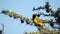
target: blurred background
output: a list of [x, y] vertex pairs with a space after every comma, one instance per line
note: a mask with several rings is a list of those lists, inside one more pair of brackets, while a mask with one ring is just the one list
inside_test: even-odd
[[[12, 12], [16, 12], [17, 14], [20, 14], [27, 17], [30, 19], [32, 18], [32, 14], [37, 13], [32, 11], [33, 7], [44, 6], [45, 5], [45, 3], [47, 0], [0, 0], [0, 12], [1, 12], [3, 9], [6, 9], [12, 11]], [[36, 32], [38, 30], [37, 27], [34, 26], [32, 25], [28, 25], [25, 22], [22, 24], [21, 24], [19, 19], [13, 19], [13, 18], [11, 18], [9, 16], [6, 15], [4, 15], [0, 13], [0, 29], [2, 29], [2, 27], [1, 24], [4, 24], [5, 27], [4, 27], [4, 34], [24, 34], [24, 32], [33, 32], [33, 31]], [[59, 8], [60, 7], [60, 0], [49, 0], [49, 2], [53, 10], [57, 10], [57, 8]], [[43, 16], [39, 17], [43, 19], [49, 19], [49, 17], [47, 18], [46, 17], [43, 18]], [[44, 10], [40, 10], [41, 12], [47, 13]], [[46, 25], [48, 27], [52, 29], [48, 24]], [[52, 18], [53, 19], [53, 18]], [[47, 25], [48, 25], [48, 26]]]

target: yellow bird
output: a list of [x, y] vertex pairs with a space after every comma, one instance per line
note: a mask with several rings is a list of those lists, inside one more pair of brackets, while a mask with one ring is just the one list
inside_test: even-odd
[[44, 20], [37, 18], [35, 14], [33, 16], [33, 23], [36, 25], [41, 26], [45, 25], [43, 24], [49, 21], [48, 20]]
[[41, 26], [45, 25], [43, 24], [49, 21], [47, 20], [43, 20], [38, 18], [34, 18], [34, 24]]

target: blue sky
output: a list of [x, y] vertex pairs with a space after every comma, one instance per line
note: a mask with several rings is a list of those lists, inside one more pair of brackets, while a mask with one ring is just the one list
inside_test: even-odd
[[[18, 14], [20, 14], [29, 18], [32, 18], [32, 14], [36, 12], [34, 12], [32, 11], [32, 8], [35, 7], [37, 8], [39, 6], [44, 6], [44, 5], [47, 0], [0, 0], [0, 13], [1, 11], [1, 10], [5, 9], [10, 10], [17, 13]], [[10, 17], [6, 15], [0, 14], [0, 28], [2, 23], [5, 25], [4, 34], [24, 34], [25, 30], [27, 32], [32, 32], [32, 31], [36, 32], [37, 30], [38, 29], [34, 26], [28, 25], [24, 22], [22, 25], [20, 22], [20, 20], [11, 18]], [[60, 8], [60, 0], [49, 0], [50, 4], [53, 9], [54, 10], [58, 8], [59, 6]], [[40, 11], [45, 12], [43, 10]], [[49, 18], [48, 16], [47, 20]], [[41, 16], [41, 18], [42, 18], [42, 17]]]

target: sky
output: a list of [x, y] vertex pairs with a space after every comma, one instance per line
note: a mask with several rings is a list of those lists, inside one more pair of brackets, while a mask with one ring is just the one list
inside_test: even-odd
[[[44, 6], [46, 1], [48, 0], [0, 0], [0, 12], [4, 9], [5, 9], [18, 13], [16, 14], [20, 14], [29, 18], [32, 18], [33, 13], [37, 13], [32, 11], [33, 7], [37, 7], [36, 8], [40, 6]], [[15, 19], [11, 18], [8, 16], [0, 13], [0, 29], [2, 29], [1, 23], [2, 24], [4, 24], [5, 25], [4, 30], [4, 34], [24, 34], [24, 32], [34, 32], [32, 31], [36, 32], [37, 30], [37, 28], [36, 27], [32, 25], [31, 27], [31, 25], [27, 25], [25, 21], [22, 25], [19, 19]], [[53, 10], [58, 10], [56, 9], [60, 7], [60, 0], [49, 0], [51, 6]], [[40, 10], [40, 11], [45, 13], [45, 10]], [[46, 19], [44, 17], [40, 17], [42, 18]], [[47, 18], [48, 20], [49, 18], [50, 17]]]

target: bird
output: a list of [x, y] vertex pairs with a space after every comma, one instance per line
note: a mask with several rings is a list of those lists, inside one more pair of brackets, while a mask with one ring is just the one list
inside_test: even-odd
[[44, 20], [40, 19], [37, 17], [36, 18], [36, 14], [32, 14], [34, 15], [32, 16], [33, 22], [35, 25], [36, 26], [42, 27], [44, 24], [44, 23], [48, 22], [48, 20]]

